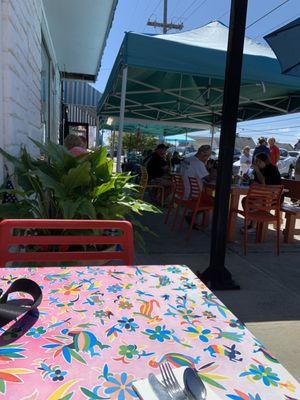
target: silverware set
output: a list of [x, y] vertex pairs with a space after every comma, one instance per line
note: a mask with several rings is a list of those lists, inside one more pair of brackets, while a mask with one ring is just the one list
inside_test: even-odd
[[184, 388], [182, 388], [177, 379], [169, 363], [165, 362], [160, 364], [159, 367], [162, 378], [162, 383], [158, 381], [158, 380], [154, 374], [149, 374], [149, 382], [154, 392], [159, 400], [207, 400], [207, 395], [205, 387], [202, 381], [194, 369], [190, 368], [186, 368], [183, 378], [184, 382]]

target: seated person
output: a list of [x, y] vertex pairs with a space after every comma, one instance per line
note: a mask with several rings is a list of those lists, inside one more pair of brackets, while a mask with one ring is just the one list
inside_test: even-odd
[[271, 160], [268, 154], [264, 153], [258, 153], [255, 158], [253, 163], [254, 173], [254, 181], [261, 184], [268, 185], [281, 185], [281, 176], [277, 166], [272, 164]]
[[147, 167], [147, 165], [153, 153], [153, 151], [149, 149], [148, 150], [144, 150], [142, 156], [143, 157], [142, 164], [143, 165], [146, 167]]
[[166, 160], [166, 152], [168, 148], [165, 144], [159, 144], [151, 155], [147, 164], [148, 180], [150, 184], [155, 184], [163, 186], [165, 189], [165, 198], [167, 198], [171, 191], [172, 185], [171, 179], [166, 175], [170, 172], [170, 168]]
[[202, 145], [198, 150], [198, 152], [193, 156], [187, 157], [182, 161], [181, 168], [181, 172], [183, 176], [184, 183], [185, 189], [185, 198], [188, 199], [190, 190], [189, 177], [195, 177], [199, 183], [200, 189], [203, 189], [203, 185], [204, 181], [209, 181], [216, 177], [213, 171], [210, 173], [207, 168], [207, 164], [211, 155], [211, 146], [207, 145]]
[[[265, 185], [281, 185], [281, 176], [277, 166], [273, 165], [270, 158], [268, 154], [264, 153], [259, 153], [255, 157], [253, 165], [254, 173], [254, 182]], [[254, 227], [253, 223], [250, 223], [247, 228], [249, 233], [255, 233], [256, 231]], [[246, 197], [242, 199], [242, 205], [244, 209], [245, 201]], [[281, 203], [284, 199], [284, 196], [282, 196]], [[243, 227], [242, 230], [243, 232]]]
[[69, 134], [64, 140], [64, 145], [73, 155], [78, 156], [88, 153], [86, 146], [81, 137], [75, 134]]
[[182, 159], [177, 151], [174, 151], [174, 152], [171, 159], [171, 164], [173, 169], [175, 169], [179, 166], [180, 166]]
[[[207, 168], [207, 163], [212, 153], [211, 146], [207, 145], [202, 145], [198, 150], [196, 155], [185, 158], [182, 162], [181, 167], [181, 171], [183, 178], [185, 189], [185, 194], [184, 198], [188, 199], [190, 191], [189, 177], [195, 177], [199, 184], [201, 190], [203, 189], [203, 185], [205, 181], [209, 181], [215, 178], [215, 170], [212, 169], [211, 174]], [[201, 203], [208, 205], [213, 205], [213, 197], [209, 196], [204, 192], [202, 192], [201, 197]], [[186, 220], [189, 225], [190, 222], [190, 216], [186, 216]], [[193, 228], [198, 230], [200, 225], [195, 224]]]

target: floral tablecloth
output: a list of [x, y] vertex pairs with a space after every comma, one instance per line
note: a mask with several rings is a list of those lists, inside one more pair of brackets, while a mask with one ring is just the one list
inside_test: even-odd
[[146, 377], [150, 371], [158, 374], [158, 364], [167, 359], [174, 367], [185, 366], [194, 366], [202, 379], [210, 385], [222, 399], [243, 400], [300, 400], [300, 385], [269, 352], [221, 302], [186, 266], [163, 266], [120, 267], [22, 268], [18, 269], [6, 268], [1, 270], [0, 287], [4, 290], [17, 277], [26, 277], [34, 280], [43, 287], [43, 301], [27, 332], [14, 341], [15, 337], [22, 335], [22, 326], [8, 330], [0, 337], [0, 398], [12, 400], [47, 400], [108, 399], [127, 400], [137, 398], [131, 384], [134, 380]]

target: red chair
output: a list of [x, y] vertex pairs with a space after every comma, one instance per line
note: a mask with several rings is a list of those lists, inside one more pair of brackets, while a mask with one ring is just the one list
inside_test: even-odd
[[[284, 187], [281, 185], [269, 185], [255, 184], [255, 183], [250, 186], [249, 191], [243, 202], [243, 206], [244, 210], [238, 210], [238, 213], [244, 217], [244, 254], [247, 255], [247, 249], [248, 239], [247, 228], [250, 222], [257, 222], [256, 235], [256, 241], [258, 242], [263, 233], [264, 226], [265, 226], [271, 223], [276, 223], [276, 254], [279, 255], [280, 243], [280, 221], [281, 217], [280, 213], [281, 209], [281, 199]], [[274, 214], [270, 213], [274, 210]]]
[[182, 175], [178, 174], [174, 174], [172, 177], [173, 187], [173, 191], [171, 200], [168, 206], [167, 214], [166, 214], [165, 218], [164, 223], [167, 224], [170, 215], [173, 210], [175, 205], [176, 205], [176, 210], [175, 215], [172, 226], [172, 230], [174, 229], [178, 218], [179, 212], [181, 206], [185, 205], [186, 201], [185, 199], [184, 201], [184, 196], [185, 190]]
[[191, 220], [188, 233], [187, 232], [186, 241], [190, 238], [191, 233], [196, 220], [197, 214], [202, 211], [204, 212], [203, 225], [204, 227], [207, 223], [209, 214], [213, 209], [214, 205], [213, 204], [213, 199], [208, 196], [207, 194], [202, 191], [196, 178], [192, 177], [189, 177], [190, 189], [189, 199], [185, 202], [185, 206], [182, 217], [179, 230], [182, 230], [185, 218], [189, 209], [192, 211]]
[[[84, 261], [109, 260], [121, 260], [127, 265], [134, 265], [134, 257], [133, 231], [131, 223], [126, 221], [89, 220], [18, 219], [14, 220], [7, 219], [0, 222], [0, 267], [4, 267], [7, 262], [33, 262], [38, 263]], [[107, 251], [92, 249], [74, 251], [69, 246], [85, 246], [105, 245], [113, 245], [113, 250], [108, 249]], [[49, 246], [55, 246], [59, 251], [50, 251]], [[106, 234], [113, 230], [114, 235]], [[85, 229], [87, 234], [82, 234]], [[115, 250], [117, 245], [119, 251]], [[119, 231], [116, 235], [114, 231]]]

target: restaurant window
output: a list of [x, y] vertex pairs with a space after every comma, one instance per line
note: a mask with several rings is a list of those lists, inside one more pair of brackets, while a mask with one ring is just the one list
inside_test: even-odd
[[49, 141], [50, 137], [50, 123], [51, 119], [50, 114], [50, 87], [51, 61], [47, 47], [43, 39], [42, 41], [41, 54], [42, 58], [41, 81], [41, 120], [43, 131], [43, 142]]

